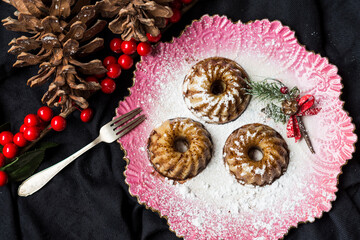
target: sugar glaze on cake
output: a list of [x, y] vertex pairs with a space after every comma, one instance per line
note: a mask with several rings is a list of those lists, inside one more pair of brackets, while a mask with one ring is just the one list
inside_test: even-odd
[[185, 77], [183, 85], [183, 96], [187, 106], [193, 114], [209, 123], [223, 124], [234, 120], [240, 116], [246, 108], [250, 100], [251, 96], [245, 93], [244, 88], [249, 88], [245, 80], [245, 79], [249, 79], [244, 69], [235, 62], [226, 58], [216, 57], [212, 57], [202, 60], [194, 65], [187, 76]]

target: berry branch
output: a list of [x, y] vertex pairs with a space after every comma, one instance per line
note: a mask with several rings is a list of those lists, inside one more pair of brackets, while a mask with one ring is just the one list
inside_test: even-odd
[[[120, 77], [122, 70], [128, 70], [133, 66], [135, 57], [148, 55], [152, 50], [151, 44], [155, 44], [160, 41], [162, 34], [175, 23], [180, 21], [182, 15], [194, 6], [199, 0], [174, 0], [170, 6], [173, 14], [170, 18], [166, 19], [166, 25], [157, 36], [153, 36], [149, 33], [146, 33], [147, 41], [137, 42], [133, 39], [125, 41], [119, 38], [114, 38], [110, 43], [110, 50], [118, 54], [123, 53], [119, 57], [109, 56], [101, 61], [85, 63], [81, 63], [72, 59], [71, 55], [64, 55], [62, 65], [70, 66], [69, 62], [80, 69], [84, 69], [94, 75], [86, 77], [83, 81], [76, 73], [74, 77], [67, 75], [57, 75], [48, 91], [44, 96], [46, 103], [56, 107], [61, 106], [63, 111], [57, 116], [53, 117], [51, 108], [43, 106], [39, 109], [38, 114], [30, 114], [26, 116], [19, 132], [13, 136], [11, 132], [0, 130], [0, 186], [7, 184], [8, 176], [15, 181], [19, 181], [31, 175], [41, 162], [46, 148], [53, 147], [55, 144], [43, 144], [38, 142], [53, 130], [58, 131], [64, 130], [66, 126], [66, 118], [73, 112], [78, 109], [78, 106], [82, 108], [80, 117], [83, 122], [87, 122], [91, 120], [93, 113], [92, 109], [88, 107], [86, 99], [92, 96], [96, 91], [100, 89], [106, 94], [110, 94], [115, 91], [116, 86], [115, 79]], [[69, 32], [74, 31], [74, 35], [71, 35], [66, 32], [62, 35], [57, 36], [58, 40], [54, 38], [52, 44], [54, 59], [48, 60], [53, 64], [53, 60], [59, 60], [63, 56], [56, 50], [59, 46], [63, 47], [64, 51], [71, 48], [76, 48], [76, 43], [75, 32], [82, 31], [83, 25], [76, 25], [76, 29], [71, 28]], [[20, 38], [10, 44], [14, 46], [9, 50], [21, 57], [18, 47], [23, 45], [24, 49], [39, 48], [38, 43], [30, 40], [27, 42]], [[31, 79], [31, 86], [36, 85], [46, 79], [50, 79], [50, 75], [55, 72], [50, 69], [41, 69], [42, 73]], [[103, 42], [98, 39], [96, 39], [78, 50], [80, 54], [90, 53], [96, 50]], [[84, 32], [84, 37], [94, 36], [104, 28], [104, 20], [99, 20], [91, 28]], [[81, 20], [85, 22], [90, 20], [86, 18], [85, 11], [89, 10], [93, 11], [97, 8], [92, 5], [83, 7], [77, 16]], [[6, 20], [10, 30], [19, 30], [21, 26], [18, 21], [8, 17]], [[40, 58], [35, 62], [31, 62], [31, 54], [27, 53], [26, 63], [17, 61], [22, 64], [32, 65], [40, 63]], [[59, 88], [64, 81], [69, 85], [64, 91]], [[26, 171], [21, 169], [22, 174], [17, 174], [20, 168], [27, 168]], [[72, 41], [60, 42], [69, 38]], [[50, 74], [40, 75], [49, 71]], [[45, 108], [45, 114], [40, 110]], [[21, 10], [26, 8], [27, 2], [24, 6]], [[80, 94], [82, 95], [71, 95], [72, 93]], [[55, 17], [61, 18], [61, 14]], [[78, 79], [81, 83], [75, 83]], [[57, 86], [53, 90], [51, 86]], [[97, 69], [99, 74], [95, 74]], [[68, 80], [65, 76], [70, 76]], [[81, 88], [86, 87], [85, 91]], [[37, 30], [41, 28], [33, 28]], [[49, 66], [45, 64], [41, 66]], [[80, 88], [83, 92], [79, 92]], [[33, 162], [31, 158], [35, 158]], [[41, 53], [45, 52], [40, 50]]]

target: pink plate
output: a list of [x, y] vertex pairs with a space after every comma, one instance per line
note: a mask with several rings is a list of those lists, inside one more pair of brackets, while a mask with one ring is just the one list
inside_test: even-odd
[[[138, 63], [131, 95], [121, 102], [115, 113], [119, 115], [140, 106], [147, 117], [146, 121], [119, 141], [125, 152], [128, 163], [125, 173], [130, 193], [138, 198], [138, 201], [167, 218], [171, 230], [186, 239], [277, 239], [283, 237], [291, 227], [296, 227], [300, 222], [313, 221], [331, 208], [331, 203], [336, 197], [338, 176], [341, 172], [341, 168], [352, 155], [356, 137], [351, 119], [343, 109], [343, 103], [339, 98], [342, 86], [340, 77], [335, 66], [330, 64], [327, 59], [308, 51], [298, 43], [293, 31], [276, 21], [261, 20], [245, 24], [240, 22], [233, 23], [225, 17], [215, 16], [204, 16], [187, 28], [179, 38], [175, 38], [172, 43], [160, 43], [149, 56], [143, 57], [142, 61]], [[297, 85], [303, 94], [311, 94], [315, 96], [317, 105], [323, 109], [318, 115], [303, 118], [317, 154], [311, 154], [303, 139], [298, 143], [286, 138], [286, 127], [264, 117], [260, 110], [266, 104], [253, 98], [246, 110], [236, 121], [222, 125], [207, 124], [197, 118], [187, 109], [182, 96], [182, 83], [185, 76], [193, 65], [203, 59], [216, 56], [225, 57], [238, 62], [247, 72], [252, 81], [257, 81], [269, 77], [280, 79], [289, 87]], [[148, 160], [146, 148], [148, 136], [154, 127], [167, 119], [176, 117], [189, 117], [203, 123], [212, 136], [214, 144], [214, 155], [206, 169], [197, 176], [182, 184], [176, 183], [157, 174]], [[291, 152], [289, 166], [284, 175], [270, 185], [262, 187], [245, 186], [237, 183], [222, 162], [222, 149], [226, 139], [233, 130], [245, 124], [255, 122], [264, 123], [276, 129], [286, 140]]]

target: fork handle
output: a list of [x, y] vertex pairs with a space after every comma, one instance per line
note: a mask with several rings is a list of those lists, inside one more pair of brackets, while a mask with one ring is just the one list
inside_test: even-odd
[[99, 135], [94, 141], [93, 141], [67, 158], [50, 167], [43, 170], [33, 175], [27, 179], [19, 186], [18, 191], [18, 195], [24, 197], [28, 196], [32, 194], [40, 189], [46, 184], [58, 173], [69, 164], [75, 160], [78, 157], [102, 141]]

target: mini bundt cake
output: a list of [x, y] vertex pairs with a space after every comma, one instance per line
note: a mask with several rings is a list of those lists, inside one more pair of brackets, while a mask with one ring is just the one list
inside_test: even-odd
[[183, 94], [185, 102], [187, 106], [193, 114], [209, 123], [223, 124], [232, 121], [239, 117], [246, 108], [250, 100], [251, 96], [245, 93], [244, 89], [249, 87], [245, 80], [245, 79], [250, 80], [249, 79], [244, 69], [235, 62], [229, 59], [218, 57], [211, 57], [203, 60], [194, 65], [188, 75], [185, 77], [183, 85]]
[[157, 172], [166, 177], [176, 180], [185, 180], [194, 177], [202, 171], [206, 167], [212, 156], [213, 146], [209, 132], [204, 127], [202, 124], [191, 119], [187, 118], [176, 118], [164, 122], [152, 131], [148, 140], [148, 152], [150, 161]]
[[[284, 173], [287, 168], [289, 160], [289, 152], [287, 144], [280, 134], [271, 127], [261, 124], [256, 123], [245, 125], [232, 132], [230, 136], [227, 139], [223, 151], [223, 155], [225, 163], [228, 164], [230, 171], [240, 183], [257, 185], [261, 186], [266, 184], [270, 184]], [[262, 156], [258, 160], [253, 154], [259, 150]]]

